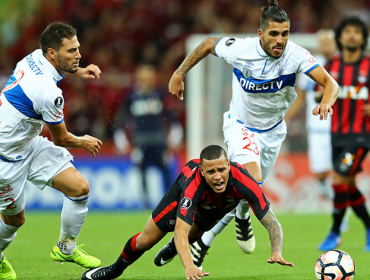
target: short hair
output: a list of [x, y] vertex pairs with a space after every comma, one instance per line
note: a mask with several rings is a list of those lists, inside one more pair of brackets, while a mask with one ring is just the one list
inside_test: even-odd
[[43, 53], [46, 54], [48, 49], [51, 48], [56, 50], [57, 51], [59, 50], [62, 44], [63, 39], [68, 38], [66, 39], [70, 39], [73, 37], [77, 35], [77, 31], [71, 26], [67, 24], [59, 22], [57, 22], [50, 24], [42, 33], [40, 39], [40, 46], [42, 50]]
[[278, 3], [277, 0], [268, 0], [269, 4], [269, 7], [263, 7], [262, 10], [262, 14], [260, 18], [260, 27], [263, 31], [264, 30], [268, 27], [270, 21], [271, 22], [277, 22], [281, 23], [286, 21], [290, 22], [289, 18], [286, 12], [278, 7]]
[[201, 164], [205, 158], [205, 160], [212, 160], [220, 158], [222, 156], [224, 156], [227, 160], [227, 154], [225, 150], [220, 146], [216, 145], [210, 145], [203, 149], [200, 154], [200, 158]]
[[357, 17], [351, 16], [353, 17], [348, 17], [343, 19], [335, 30], [335, 40], [338, 48], [341, 52], [343, 47], [339, 41], [339, 40], [344, 29], [346, 27], [349, 25], [358, 27], [363, 30], [362, 31], [364, 40], [364, 43], [361, 50], [365, 50], [366, 47], [368, 42], [368, 29], [364, 21]]

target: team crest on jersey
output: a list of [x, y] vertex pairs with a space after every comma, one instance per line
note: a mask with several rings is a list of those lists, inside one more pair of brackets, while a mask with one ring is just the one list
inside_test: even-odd
[[367, 77], [368, 76], [362, 75], [360, 74], [358, 78], [358, 82], [362, 84], [366, 83]]
[[56, 98], [54, 102], [56, 108], [60, 108], [63, 104], [63, 98], [59, 96], [59, 97]]
[[229, 39], [225, 42], [226, 46], [230, 46], [231, 45], [235, 42], [235, 38], [231, 38]]
[[248, 68], [244, 67], [243, 70], [243, 76], [247, 79], [251, 77], [252, 75], [252, 70]]
[[187, 209], [191, 207], [192, 203], [191, 199], [187, 197], [185, 197], [181, 200], [180, 205], [180, 207], [183, 209]]

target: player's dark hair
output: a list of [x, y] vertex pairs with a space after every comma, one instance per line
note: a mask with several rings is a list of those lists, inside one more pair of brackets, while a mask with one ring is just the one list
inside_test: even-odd
[[201, 164], [205, 158], [205, 160], [212, 160], [220, 158], [222, 156], [224, 156], [227, 160], [227, 154], [225, 150], [221, 147], [217, 145], [210, 145], [203, 149], [200, 154], [200, 158]]
[[339, 40], [344, 29], [346, 27], [349, 25], [351, 26], [355, 26], [359, 27], [362, 31], [364, 40], [364, 44], [361, 46], [362, 50], [365, 50], [366, 47], [368, 42], [368, 36], [369, 34], [368, 29], [364, 21], [357, 17], [348, 17], [343, 19], [335, 30], [335, 39], [338, 48], [341, 52], [343, 47], [339, 41]]
[[260, 29], [265, 30], [268, 26], [270, 21], [274, 22], [278, 22], [281, 23], [286, 21], [290, 22], [289, 18], [286, 12], [278, 7], [278, 3], [277, 0], [269, 0], [269, 7], [263, 7], [262, 10], [262, 14], [260, 18]]
[[59, 22], [56, 22], [51, 24], [45, 29], [41, 35], [40, 40], [40, 46], [44, 55], [45, 54], [47, 53], [48, 48], [51, 48], [57, 51], [58, 51], [62, 44], [63, 39], [65, 38], [70, 39], [75, 36], [77, 35], [77, 33], [75, 29], [71, 26], [67, 24]]

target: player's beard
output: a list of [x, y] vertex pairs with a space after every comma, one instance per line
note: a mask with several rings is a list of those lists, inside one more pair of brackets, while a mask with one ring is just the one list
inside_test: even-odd
[[[264, 51], [271, 57], [276, 58], [280, 58], [283, 53], [285, 49], [285, 45], [284, 44], [282, 45], [276, 45], [271, 48], [269, 46], [265, 41], [264, 36], [262, 39], [262, 43]], [[280, 55], [279, 56], [275, 56], [273, 55], [272, 50], [276, 47], [278, 47], [276, 46], [282, 47], [282, 51]]]
[[61, 60], [57, 59], [57, 62], [59, 66], [60, 67], [58, 68], [64, 72], [70, 73], [72, 74], [77, 72], [78, 70], [78, 65], [74, 70], [73, 67], [76, 67], [72, 64], [71, 66], [68, 62]]

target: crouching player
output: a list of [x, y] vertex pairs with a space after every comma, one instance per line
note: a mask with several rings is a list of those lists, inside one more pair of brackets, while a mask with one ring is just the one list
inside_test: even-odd
[[169, 232], [174, 231], [174, 236], [166, 246], [162, 248], [155, 258], [156, 265], [161, 266], [169, 262], [178, 254], [185, 269], [185, 275], [187, 279], [198, 279], [209, 274], [196, 267], [193, 263], [189, 251], [189, 244], [200, 238], [203, 233], [211, 228], [227, 213], [236, 207], [241, 199], [246, 199], [251, 206], [256, 216], [268, 231], [271, 244], [271, 255], [267, 262], [290, 266], [294, 266], [293, 264], [284, 260], [282, 256], [283, 236], [282, 227], [269, 206], [268, 202], [257, 183], [250, 175], [245, 168], [238, 164], [227, 160], [227, 154], [221, 146], [212, 145], [204, 148], [200, 155], [200, 159], [196, 159], [187, 163], [172, 186], [162, 199], [151, 215], [142, 232], [135, 235], [128, 240], [116, 262], [108, 266], [91, 269], [82, 274], [82, 279], [107, 280], [119, 277], [127, 267], [141, 257], [144, 252], [150, 249], [156, 244]]

